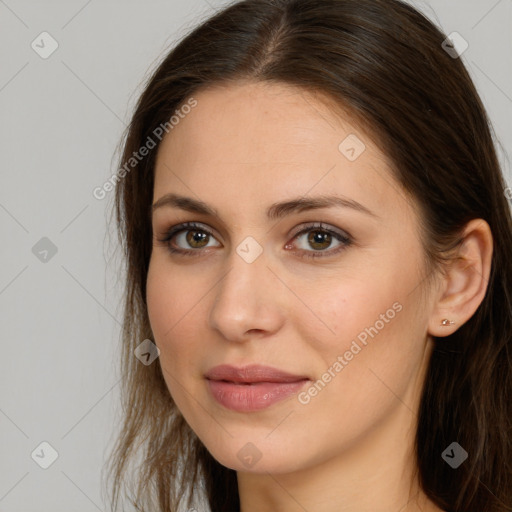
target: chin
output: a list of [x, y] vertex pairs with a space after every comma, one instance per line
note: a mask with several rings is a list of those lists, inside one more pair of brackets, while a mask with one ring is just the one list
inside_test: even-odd
[[[215, 446], [205, 445], [212, 456], [221, 464], [230, 469], [240, 472], [259, 474], [273, 473], [277, 474], [282, 473], [288, 473], [301, 469], [301, 458], [297, 456], [297, 451], [291, 450], [286, 447], [282, 446], [280, 450], [276, 450], [273, 446], [263, 441], [241, 441], [236, 438], [231, 438], [223, 445], [216, 444]], [[244, 436], [244, 440], [250, 438], [250, 436]]]

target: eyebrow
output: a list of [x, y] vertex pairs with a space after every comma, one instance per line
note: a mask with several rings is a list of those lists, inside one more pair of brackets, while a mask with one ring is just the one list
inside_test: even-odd
[[[316, 197], [302, 197], [272, 204], [268, 209], [266, 213], [269, 220], [277, 220], [293, 213], [298, 213], [304, 211], [333, 207], [340, 207], [349, 208], [377, 218], [379, 217], [363, 205], [356, 201], [338, 196], [330, 195], [321, 195]], [[196, 199], [172, 193], [168, 193], [156, 201], [152, 206], [152, 212], [163, 207], [170, 207], [179, 208], [194, 213], [213, 216], [214, 217], [220, 218], [217, 210], [204, 202]]]

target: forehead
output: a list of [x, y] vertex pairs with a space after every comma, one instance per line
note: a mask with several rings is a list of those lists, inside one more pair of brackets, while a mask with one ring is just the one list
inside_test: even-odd
[[334, 102], [326, 103], [329, 99], [324, 95], [313, 93], [285, 84], [272, 84], [264, 82], [242, 82], [226, 85], [219, 85], [205, 89], [194, 95], [198, 105], [181, 120], [164, 139], [160, 148], [163, 152], [166, 146], [171, 145], [176, 155], [183, 152], [179, 150], [192, 145], [203, 155], [206, 151], [217, 159], [220, 155], [218, 149], [230, 149], [229, 157], [233, 158], [242, 152], [256, 159], [261, 159], [269, 153], [282, 152], [288, 161], [293, 161], [293, 154], [299, 161], [302, 153], [313, 150], [312, 146], [322, 150], [330, 148], [335, 157], [339, 156], [338, 144], [340, 136], [358, 131], [367, 148], [376, 154], [380, 152], [368, 135], [362, 134], [348, 114], [338, 115], [333, 109]]
[[327, 102], [327, 98], [287, 85], [249, 82], [219, 86], [203, 90], [193, 96], [198, 103], [164, 138], [158, 150], [155, 172], [155, 198], [174, 189], [190, 194], [190, 188], [205, 201], [217, 204], [237, 198], [248, 205], [256, 198], [268, 198], [268, 202], [309, 194], [338, 192], [364, 203], [364, 196], [371, 196], [375, 207], [383, 206], [390, 200], [390, 194], [401, 195], [398, 185], [393, 182], [387, 158], [365, 132], [361, 131], [350, 117], [334, 110]]

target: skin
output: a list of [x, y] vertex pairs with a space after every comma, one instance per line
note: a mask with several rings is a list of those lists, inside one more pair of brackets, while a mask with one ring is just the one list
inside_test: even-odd
[[[237, 471], [242, 511], [389, 512], [440, 511], [417, 486], [413, 453], [413, 442], [421, 387], [433, 345], [432, 336], [447, 336], [471, 317], [484, 297], [492, 252], [492, 238], [488, 224], [478, 219], [467, 224], [460, 259], [429, 285], [420, 238], [420, 221], [413, 201], [392, 177], [390, 163], [366, 133], [360, 130], [349, 116], [338, 117], [319, 97], [284, 85], [241, 82], [205, 90], [194, 96], [199, 104], [166, 135], [158, 151], [155, 173], [154, 202], [170, 192], [198, 199], [218, 209], [219, 218], [167, 206], [155, 209], [152, 220], [154, 241], [147, 281], [147, 300], [149, 317], [167, 387], [184, 418], [215, 458], [222, 464]], [[397, 301], [402, 307], [306, 405], [295, 394], [260, 411], [245, 413], [228, 410], [211, 398], [203, 374], [212, 367], [224, 363], [235, 365], [264, 364], [317, 381], [344, 354], [362, 331], [374, 325]], [[267, 220], [265, 212], [270, 204], [292, 198], [332, 193], [362, 203], [374, 216], [349, 208], [334, 207], [293, 213], [279, 220]], [[174, 248], [199, 252], [198, 257], [172, 254], [162, 240], [170, 228], [188, 220], [198, 222], [213, 235], [191, 246], [183, 232], [172, 239]], [[334, 238], [317, 246], [307, 240], [318, 228], [293, 238], [310, 221], [351, 235], [352, 243], [335, 253], [343, 243]], [[337, 147], [350, 134], [355, 134], [367, 148], [352, 162]], [[238, 255], [235, 249], [250, 235], [264, 250], [251, 264]], [[250, 468], [236, 454], [250, 441], [262, 457]], [[324, 257], [304, 259], [299, 254], [324, 252]], [[439, 325], [444, 317], [456, 321], [449, 327]]]

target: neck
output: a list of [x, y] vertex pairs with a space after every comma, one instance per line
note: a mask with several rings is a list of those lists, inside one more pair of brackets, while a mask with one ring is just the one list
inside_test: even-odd
[[[306, 511], [325, 512], [387, 512], [391, 511], [410, 512], [443, 512], [429, 500], [418, 485], [415, 470], [413, 451], [414, 422], [410, 411], [401, 404], [397, 408], [396, 420], [385, 426], [379, 425], [379, 432], [369, 432], [365, 440], [359, 440], [357, 447], [341, 454], [296, 472], [275, 474], [267, 473], [260, 474], [237, 472], [241, 508], [241, 512], [302, 512]], [[403, 415], [410, 417], [408, 428], [399, 428], [400, 424], [405, 425]]]
[[405, 394], [404, 401], [397, 398], [392, 411], [379, 423], [361, 437], [352, 441], [350, 447], [332, 446], [333, 457], [319, 457], [309, 465], [291, 473], [271, 473], [237, 472], [241, 512], [303, 512], [307, 511], [324, 512], [444, 512], [429, 500], [419, 485], [414, 445], [417, 426], [417, 412], [419, 404], [419, 386], [411, 386], [416, 391]]

